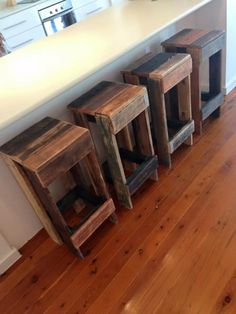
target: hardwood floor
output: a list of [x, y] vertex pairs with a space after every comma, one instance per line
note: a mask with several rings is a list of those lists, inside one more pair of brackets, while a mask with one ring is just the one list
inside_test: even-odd
[[227, 97], [220, 119], [214, 120], [204, 126], [204, 136], [195, 138], [195, 144], [192, 148], [186, 147], [178, 150], [174, 155], [173, 170], [160, 168], [160, 179], [158, 183], [148, 182], [134, 198], [134, 210], [118, 209], [119, 223], [114, 226], [107, 221], [86, 244], [82, 249], [88, 254], [84, 260], [77, 259], [64, 246], [59, 247], [50, 240], [43, 230], [22, 249], [23, 258], [0, 278], [0, 313], [82, 313], [87, 312], [93, 314], [120, 313], [197, 314], [236, 313], [236, 118], [236, 90]]

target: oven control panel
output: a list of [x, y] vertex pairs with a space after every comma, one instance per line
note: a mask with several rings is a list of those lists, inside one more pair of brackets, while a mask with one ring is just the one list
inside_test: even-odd
[[72, 9], [72, 4], [70, 0], [65, 0], [60, 2], [45, 8], [39, 11], [39, 15], [42, 21], [46, 21], [47, 19], [51, 19], [52, 16], [59, 15], [67, 11], [73, 10]]

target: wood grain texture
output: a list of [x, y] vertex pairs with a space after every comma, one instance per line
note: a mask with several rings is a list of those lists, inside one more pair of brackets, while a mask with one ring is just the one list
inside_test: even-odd
[[132, 64], [127, 67], [127, 69], [120, 71], [123, 75], [125, 82], [132, 84], [139, 84], [141, 79], [148, 78], [155, 80], [161, 80], [162, 92], [166, 92], [191, 73], [192, 67], [192, 61], [190, 56], [186, 54], [166, 53], [160, 53], [154, 55], [150, 54], [146, 54], [141, 58], [137, 60]]
[[96, 229], [113, 213], [115, 212], [115, 209], [114, 204], [111, 198], [105, 202], [99, 208], [81, 227], [71, 236], [71, 239], [75, 247], [79, 248], [91, 235], [94, 231]]
[[97, 123], [100, 129], [100, 131], [103, 137], [104, 143], [106, 150], [109, 166], [112, 176], [114, 180], [114, 185], [118, 199], [119, 199], [120, 203], [129, 208], [132, 208], [132, 203], [128, 188], [126, 185], [127, 182], [124, 170], [119, 152], [117, 141], [115, 136], [110, 130], [109, 120], [101, 115], [96, 117]]
[[68, 107], [74, 114], [76, 121], [80, 124], [86, 125], [85, 116], [94, 118], [98, 115], [105, 116], [110, 119], [110, 128], [112, 133], [116, 134], [129, 124], [134, 118], [138, 116], [141, 112], [147, 108], [148, 104], [143, 100], [147, 92], [144, 87], [114, 82], [102, 81], [86, 93], [81, 96], [69, 105]]
[[192, 61], [190, 56], [185, 54], [178, 54], [176, 55], [170, 59], [164, 64], [152, 72], [150, 73], [149, 78], [155, 80], [160, 80], [161, 85], [162, 89], [162, 92], [165, 93], [175, 86], [176, 85], [181, 81], [191, 74], [192, 70]]
[[236, 243], [235, 186], [231, 183], [236, 181], [235, 165], [236, 159], [235, 151], [236, 131], [235, 117], [236, 113], [236, 90], [231, 95], [227, 96], [220, 118], [204, 125], [203, 129], [204, 137], [195, 136], [195, 144], [190, 150], [184, 148], [174, 153], [172, 170], [160, 168], [160, 182], [148, 184], [133, 198], [134, 211], [118, 210], [119, 224], [115, 227], [109, 224], [105, 224], [97, 230], [97, 234], [85, 244], [84, 249], [88, 255], [85, 260], [78, 260], [63, 247], [57, 247], [42, 231], [22, 249], [23, 258], [0, 278], [0, 313], [7, 313], [113, 313], [209, 314], [235, 314], [236, 287], [235, 283], [236, 269], [235, 247]]
[[[222, 50], [225, 46], [225, 32], [222, 30], [212, 30], [184, 29], [162, 43], [162, 45], [167, 52], [181, 52], [188, 53], [191, 55], [193, 62], [193, 71], [191, 77], [192, 112], [195, 123], [195, 130], [197, 134], [202, 134], [202, 122], [210, 115], [216, 118], [220, 116], [220, 107], [223, 102], [222, 96], [220, 96], [221, 92], [222, 76], [221, 70], [222, 64], [221, 58]], [[209, 81], [210, 99], [208, 103], [204, 103], [204, 108], [202, 108], [203, 102], [202, 104], [200, 85], [200, 67], [203, 62], [209, 60]], [[214, 102], [213, 100], [218, 94], [219, 96]]]
[[46, 117], [7, 143], [0, 147], [0, 152], [23, 166], [29, 170], [35, 172], [42, 185], [47, 186], [54, 180], [75, 164], [87, 154], [91, 149], [93, 147], [90, 135], [87, 129], [83, 128], [79, 128], [69, 123], [48, 117]]
[[194, 131], [194, 122], [195, 121], [191, 120], [185, 124], [175, 135], [172, 139], [169, 140], [169, 153], [172, 154], [182, 143], [186, 143], [187, 141], [187, 145], [192, 146], [192, 141], [193, 143], [192, 137], [193, 137], [192, 135]]
[[[141, 113], [135, 120], [133, 120], [134, 131], [135, 141], [138, 152], [139, 152], [144, 155], [149, 156], [153, 156], [154, 154], [153, 142], [152, 139], [150, 126], [149, 115], [147, 109]], [[159, 180], [158, 179], [158, 175], [157, 170], [155, 170], [151, 178], [155, 181]], [[148, 99], [145, 100], [148, 102]]]
[[[158, 154], [160, 162], [170, 167], [171, 167], [171, 158], [170, 154], [184, 142], [188, 145], [193, 145], [192, 135], [194, 129], [193, 128], [193, 122], [190, 128], [183, 128], [180, 132], [176, 132], [176, 139], [171, 139], [174, 135], [169, 132], [167, 121], [172, 116], [177, 114], [174, 113], [182, 110], [178, 118], [183, 121], [183, 115], [186, 114], [186, 121], [191, 122], [191, 116], [190, 79], [190, 75], [192, 71], [192, 60], [190, 55], [166, 52], [153, 55], [152, 54], [148, 54], [139, 59], [122, 71], [123, 76], [125, 81], [134, 84], [142, 84], [146, 86], [148, 91], [152, 118], [152, 125], [155, 141], [157, 145]], [[136, 75], [136, 81], [134, 78]]]
[[[47, 117], [34, 125], [1, 147], [0, 151], [29, 200], [50, 236], [60, 244], [60, 238], [76, 256], [84, 257], [79, 247], [110, 215], [113, 222], [117, 221], [116, 217], [114, 213], [115, 209], [114, 204], [109, 194], [101, 173], [100, 167], [95, 153], [94, 146], [90, 133], [87, 129], [76, 126], [66, 122]], [[65, 194], [58, 202], [54, 199], [49, 187], [50, 183], [56, 179], [62, 179], [65, 184], [64, 192]], [[71, 224], [63, 214], [72, 208], [80, 198], [86, 202], [87, 208], [84, 204], [80, 204], [75, 213], [80, 214], [81, 207], [85, 208], [85, 213]], [[84, 161], [83, 167], [87, 170], [86, 184], [84, 181], [84, 173], [80, 173], [82, 168], [81, 163]]]
[[[192, 120], [192, 116], [191, 97], [191, 80], [190, 76], [188, 76], [177, 85], [178, 106], [179, 121], [183, 121]], [[184, 143], [189, 146], [193, 145], [193, 137], [192, 132], [190, 136]]]
[[44, 207], [41, 202], [39, 198], [32, 187], [32, 186], [26, 174], [21, 166], [15, 162], [10, 159], [11, 158], [4, 157], [4, 160], [7, 165], [11, 171], [27, 198], [34, 210], [41, 222], [43, 226], [50, 236], [56, 243], [61, 244], [62, 244], [62, 240], [60, 236], [54, 226], [50, 218], [47, 214]]
[[179, 47], [184, 48], [191, 47], [202, 48], [209, 44], [210, 43], [216, 40], [220, 37], [224, 36], [225, 32], [222, 30], [212, 30], [214, 31], [203, 29], [184, 29], [171, 37], [162, 43], [163, 48], [164, 47]]
[[[119, 202], [128, 208], [132, 208], [131, 195], [150, 177], [157, 181], [157, 163], [152, 140], [149, 122], [149, 117], [146, 111], [149, 106], [148, 95], [145, 87], [121, 83], [109, 82], [105, 81], [98, 84], [67, 107], [72, 111], [75, 118], [75, 122], [81, 125], [89, 125], [88, 121], [96, 123], [103, 139], [107, 159], [112, 180]], [[136, 150], [148, 157], [155, 157], [153, 162], [148, 165], [144, 165], [136, 166], [135, 162], [121, 158], [119, 148], [127, 149], [131, 152]]]
[[164, 93], [162, 93], [159, 81], [149, 80], [149, 87], [150, 103], [152, 111], [152, 119], [154, 126], [155, 132], [158, 151], [158, 156], [160, 163], [165, 165], [171, 167], [171, 159], [168, 146], [169, 142], [168, 128], [167, 123], [167, 119], [165, 107], [165, 100]]

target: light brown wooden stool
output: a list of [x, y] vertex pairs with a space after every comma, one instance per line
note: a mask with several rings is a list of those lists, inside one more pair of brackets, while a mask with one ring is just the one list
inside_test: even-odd
[[[74, 254], [84, 257], [79, 248], [96, 229], [110, 216], [115, 219], [115, 208], [112, 200], [109, 195], [101, 173], [97, 159], [95, 155], [94, 147], [89, 130], [61, 121], [47, 117], [37, 123], [7, 143], [0, 147], [0, 151], [3, 157], [14, 172], [18, 181], [23, 183], [23, 187], [31, 187], [32, 194], [29, 188], [26, 193], [30, 198], [35, 197], [35, 202], [39, 205], [41, 212], [45, 209], [48, 215], [48, 220], [54, 227], [64, 242]], [[66, 193], [59, 201], [55, 201], [49, 188], [58, 178], [64, 178], [63, 182], [67, 181]], [[79, 210], [76, 206], [77, 199], [83, 199], [83, 206], [78, 215], [74, 215], [74, 210]], [[84, 177], [80, 174], [81, 166], [80, 162], [86, 170], [87, 178], [87, 186], [83, 185]]]
[[[195, 124], [195, 129], [198, 134], [202, 134], [202, 122], [211, 115], [214, 117], [219, 117], [220, 113], [220, 107], [224, 99], [221, 86], [222, 82], [221, 66], [222, 60], [222, 50], [225, 46], [225, 31], [215, 31], [192, 29], [185, 29], [162, 43], [162, 46], [169, 52], [181, 52], [188, 53], [192, 56], [193, 64], [193, 71], [191, 77], [192, 111]], [[201, 83], [200, 66], [205, 60], [209, 60], [209, 92], [201, 92], [201, 88], [200, 83]]]
[[[112, 179], [119, 202], [128, 208], [132, 208], [131, 195], [136, 192], [141, 185], [150, 177], [157, 181], [157, 157], [154, 153], [147, 109], [149, 105], [145, 87], [140, 87], [119, 83], [103, 81], [69, 105], [68, 108], [73, 112], [76, 123], [82, 126], [90, 127], [90, 122], [96, 123], [103, 137], [107, 157]], [[134, 167], [132, 172], [127, 166], [130, 161]]]
[[125, 82], [138, 85], [141, 84], [147, 86], [149, 93], [149, 97], [152, 119], [152, 124], [153, 136], [156, 142], [158, 151], [158, 156], [160, 163], [164, 164], [171, 167], [171, 155], [183, 142], [191, 146], [193, 142], [192, 135], [194, 131], [194, 121], [192, 120], [191, 107], [190, 84], [190, 74], [192, 70], [192, 61], [190, 55], [184, 54], [166, 53], [152, 54], [150, 53], [137, 60], [121, 72]]

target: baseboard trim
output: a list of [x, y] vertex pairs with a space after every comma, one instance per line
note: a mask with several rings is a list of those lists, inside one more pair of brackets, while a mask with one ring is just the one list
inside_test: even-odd
[[224, 92], [225, 95], [229, 94], [236, 86], [236, 75], [234, 78], [229, 81], [226, 85], [227, 86], [223, 88]]
[[11, 248], [11, 251], [5, 256], [0, 260], [0, 275], [2, 274], [11, 266], [21, 257], [21, 255], [15, 248]]

